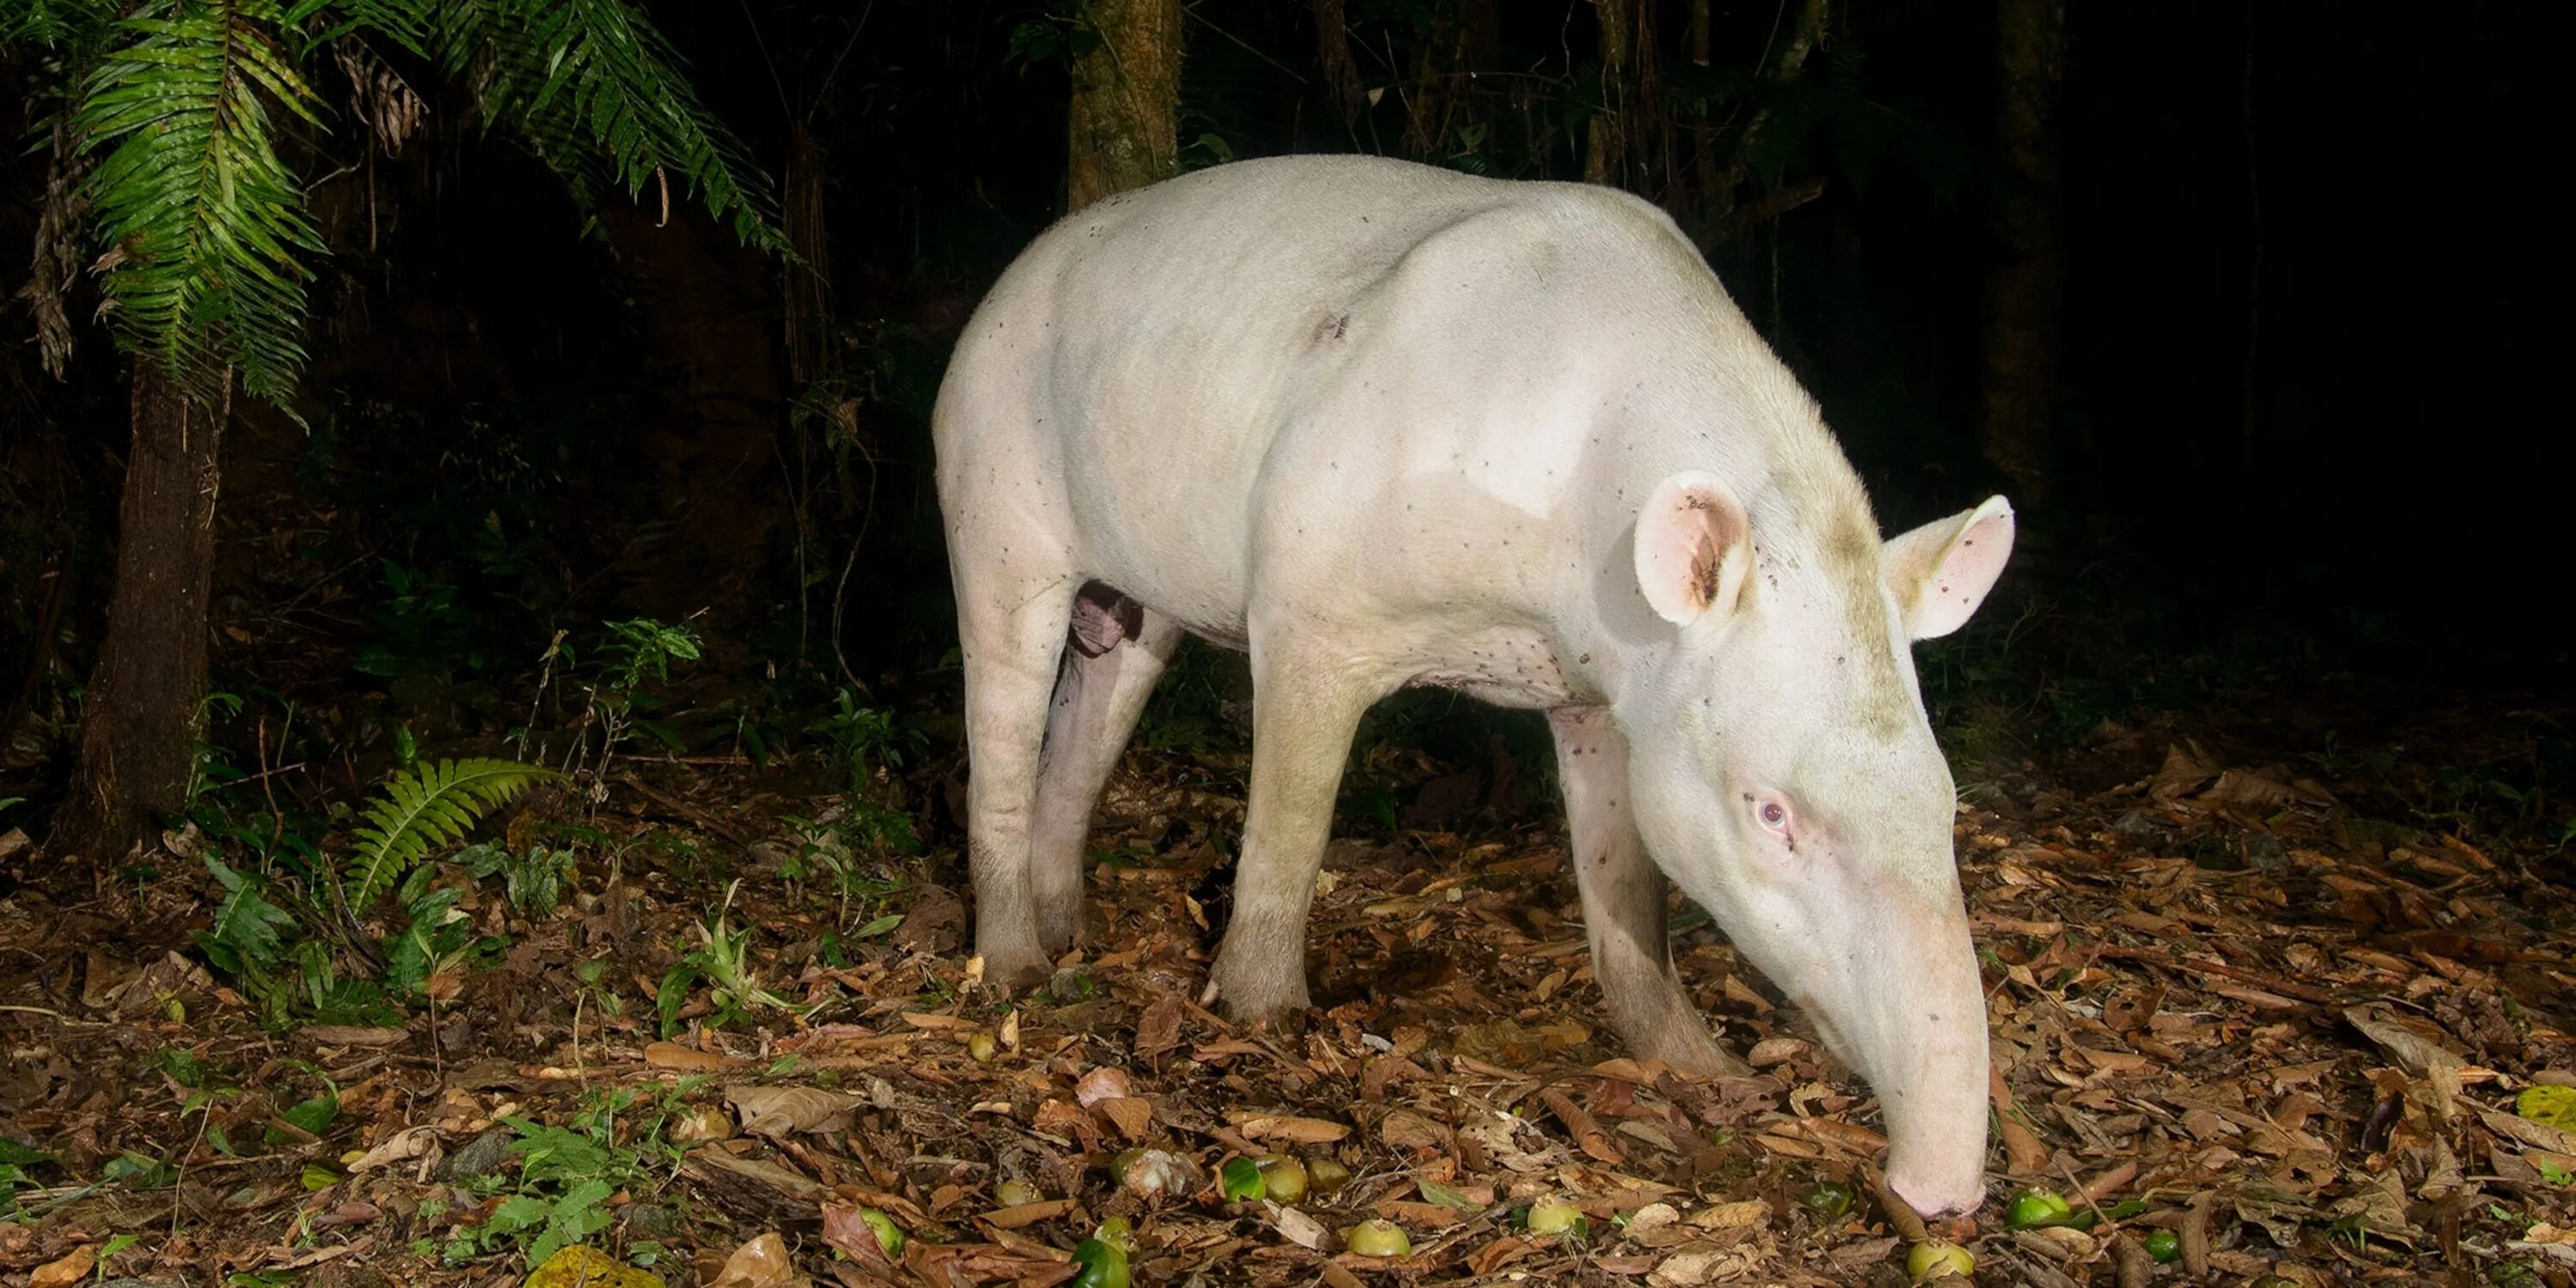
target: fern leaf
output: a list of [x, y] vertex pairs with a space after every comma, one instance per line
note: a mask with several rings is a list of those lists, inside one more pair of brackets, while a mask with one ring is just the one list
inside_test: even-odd
[[628, 0], [457, 0], [444, 8], [439, 43], [443, 63], [472, 88], [486, 124], [508, 125], [561, 176], [584, 206], [594, 205], [599, 193], [618, 186], [637, 199], [652, 185], [694, 190], [712, 214], [728, 219], [743, 242], [770, 250], [784, 249], [769, 183], [740, 144], [704, 109], [684, 74], [678, 53]]
[[262, 883], [249, 878], [210, 855], [203, 862], [228, 893], [215, 912], [211, 926], [200, 935], [203, 943], [231, 950], [245, 975], [266, 972], [283, 957], [284, 947], [281, 931], [295, 924], [293, 916], [263, 896]]
[[425, 765], [414, 772], [397, 772], [387, 783], [383, 794], [368, 806], [355, 833], [357, 845], [344, 883], [351, 911], [362, 915], [407, 872], [427, 858], [435, 847], [461, 843], [481, 817], [553, 773], [544, 769], [507, 760], [471, 758]]
[[71, 120], [85, 152], [106, 151], [88, 181], [103, 272], [101, 308], [132, 351], [157, 361], [195, 402], [212, 405], [235, 369], [247, 391], [284, 408], [304, 362], [305, 289], [323, 245], [305, 211], [303, 187], [278, 153], [279, 114], [315, 124], [318, 101], [279, 42], [277, 7], [259, 0], [148, 0], [116, 22], [117, 36], [80, 85]]

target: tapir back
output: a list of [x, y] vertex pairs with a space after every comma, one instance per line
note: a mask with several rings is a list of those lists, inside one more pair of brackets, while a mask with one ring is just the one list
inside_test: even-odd
[[[1420, 337], [1366, 333], [1370, 312], [1407, 309], [1405, 268], [1450, 229], [1548, 205], [1652, 210], [1624, 194], [1580, 185], [1505, 183], [1368, 157], [1302, 157], [1238, 163], [1104, 200], [1057, 223], [1010, 269], [977, 311], [961, 340], [933, 427], [943, 475], [970, 462], [1027, 461], [1031, 480], [1054, 480], [1026, 505], [1069, 505], [1076, 564], [1208, 637], [1240, 641], [1264, 470], [1275, 473], [1280, 438], [1332, 397], [1368, 402], [1366, 415], [1343, 414], [1318, 430], [1364, 436], [1364, 450], [1344, 454], [1334, 488], [1349, 496], [1369, 468], [1400, 472], [1445, 416], [1477, 433], [1521, 434], [1495, 485], [1509, 490], [1546, 474], [1565, 484], [1571, 471], [1524, 468], [1537, 447], [1525, 418], [1475, 415], [1469, 400], [1521, 397], [1497, 384], [1541, 375], [1563, 387], [1580, 366], [1546, 307], [1496, 299], [1499, 290], [1525, 297], [1542, 283], [1470, 282], [1480, 297], [1438, 311], [1412, 307]], [[1505, 362], [1442, 352], [1479, 327], [1523, 350]], [[1350, 374], [1355, 354], [1387, 368], [1380, 377]], [[1422, 411], [1398, 415], [1402, 382]]]

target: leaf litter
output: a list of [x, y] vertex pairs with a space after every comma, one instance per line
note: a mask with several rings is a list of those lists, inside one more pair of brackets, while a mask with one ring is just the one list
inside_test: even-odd
[[[1094, 840], [1088, 941], [1037, 996], [1010, 1002], [983, 988], [966, 942], [966, 888], [954, 850], [884, 862], [873, 900], [781, 875], [830, 811], [729, 770], [637, 763], [653, 787], [589, 820], [633, 855], [740, 846], [757, 857], [734, 896], [688, 865], [617, 861], [578, 869], [559, 911], [534, 919], [473, 888], [455, 906], [503, 946], [405, 1025], [314, 1024], [272, 1035], [229, 987], [139, 928], [184, 926], [202, 892], [175, 880], [61, 903], [28, 886], [0, 901], [10, 1053], [0, 1095], [0, 1282], [59, 1285], [118, 1274], [184, 1284], [566, 1283], [1056, 1285], [1093, 1274], [1071, 1250], [1122, 1226], [1134, 1284], [1903, 1284], [1908, 1247], [1946, 1237], [1974, 1254], [1978, 1282], [2047, 1284], [2484, 1282], [2565, 1286], [2576, 1273], [2576, 1063], [2564, 846], [2409, 822], [2371, 782], [2229, 755], [2220, 733], [2158, 737], [2112, 728], [2076, 754], [1975, 778], [1956, 825], [1962, 879], [1989, 987], [1996, 1121], [1989, 1205], [1972, 1220], [1926, 1224], [1878, 1197], [1876, 1102], [1692, 909], [1674, 906], [1680, 971], [1745, 1070], [1703, 1079], [1627, 1056], [1602, 1017], [1556, 820], [1423, 755], [1376, 759], [1423, 798], [1390, 825], [1343, 824], [1316, 899], [1308, 955], [1318, 1006], [1288, 1031], [1240, 1026], [1195, 1002], [1225, 909], [1222, 858], [1241, 813], [1239, 757], [1138, 752], [1112, 783]], [[1232, 1159], [1298, 1162], [1296, 1194], [1227, 1200], [1220, 1176]], [[2031, 1188], [2062, 1197], [2066, 1219], [2006, 1230], [2003, 1200]], [[741, 978], [674, 967], [739, 939]], [[1390, 1256], [1353, 1250], [1351, 1232], [1379, 1220], [1403, 1235]]]

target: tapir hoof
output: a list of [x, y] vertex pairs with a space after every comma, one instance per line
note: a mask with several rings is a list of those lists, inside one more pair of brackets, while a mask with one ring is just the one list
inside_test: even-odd
[[1311, 1005], [1303, 973], [1290, 973], [1283, 980], [1277, 971], [1234, 968], [1221, 952], [1201, 999], [1202, 1006], [1213, 1002], [1235, 1020], [1249, 1024], [1269, 1023], [1283, 1028]]
[[1703, 1077], [1746, 1076], [1752, 1073], [1750, 1066], [1717, 1041], [1705, 1027], [1695, 1019], [1683, 1024], [1670, 1026], [1645, 1040], [1629, 1042], [1631, 1053], [1641, 1058], [1659, 1061], [1679, 1072]]
[[983, 953], [982, 979], [986, 985], [1014, 996], [1023, 996], [1046, 984], [1054, 972], [1053, 963], [1042, 954], [1026, 950], [1020, 951], [994, 950]]

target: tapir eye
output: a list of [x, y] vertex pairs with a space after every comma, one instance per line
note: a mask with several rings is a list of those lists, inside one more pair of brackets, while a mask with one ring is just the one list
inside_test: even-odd
[[1789, 813], [1785, 805], [1776, 800], [1766, 800], [1759, 805], [1757, 814], [1763, 825], [1773, 830], [1785, 833], [1788, 829]]

